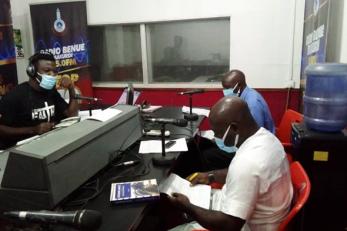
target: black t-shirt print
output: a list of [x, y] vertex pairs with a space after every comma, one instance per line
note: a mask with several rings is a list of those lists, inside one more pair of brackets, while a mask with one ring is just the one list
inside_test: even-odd
[[40, 108], [33, 108], [32, 111], [32, 120], [43, 120], [49, 122], [51, 122], [51, 119], [54, 118], [55, 112], [55, 108], [54, 104], [50, 105], [49, 104], [47, 101], [44, 101], [44, 107]]
[[[43, 122], [58, 122], [65, 117], [64, 112], [68, 107], [68, 105], [56, 90], [48, 91], [36, 91], [26, 82], [19, 85], [0, 100], [0, 124], [12, 127], [24, 127], [35, 126]], [[13, 145], [12, 143], [27, 137], [17, 137], [13, 139], [4, 140], [4, 142], [9, 141]]]

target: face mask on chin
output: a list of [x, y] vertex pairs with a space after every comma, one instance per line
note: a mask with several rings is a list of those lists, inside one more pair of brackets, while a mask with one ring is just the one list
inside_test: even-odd
[[234, 144], [233, 146], [229, 146], [225, 145], [225, 140], [228, 133], [230, 129], [230, 124], [224, 134], [222, 139], [217, 137], [214, 137], [216, 144], [218, 147], [220, 149], [228, 153], [232, 153], [236, 152], [238, 148], [237, 149], [236, 145], [238, 142], [239, 138], [239, 134], [236, 134]]
[[51, 90], [55, 87], [56, 83], [56, 77], [50, 75], [37, 73], [41, 78], [41, 80], [40, 81], [37, 77], [36, 79], [38, 82], [40, 87], [46, 90]]
[[234, 92], [238, 86], [239, 85], [238, 83], [233, 87], [235, 88], [223, 89], [223, 92], [224, 96], [234, 96], [238, 97], [239, 95], [239, 91], [235, 92]]

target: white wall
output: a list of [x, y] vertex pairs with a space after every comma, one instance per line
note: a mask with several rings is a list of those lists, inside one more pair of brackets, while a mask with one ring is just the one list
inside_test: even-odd
[[344, 2], [343, 12], [342, 28], [341, 45], [341, 50], [339, 62], [346, 63], [347, 63], [347, 42], [346, 44], [347, 38], [347, 2]]
[[[279, 88], [286, 87], [293, 77], [297, 84], [299, 79], [301, 48], [304, 2], [299, 0], [284, 1], [272, 0], [189, 0], [161, 1], [163, 0], [103, 0], [93, 1], [87, 1], [88, 17], [88, 24], [128, 23], [151, 22], [169, 20], [195, 19], [199, 18], [231, 16], [230, 41], [230, 62], [231, 68], [238, 68], [246, 72], [248, 84], [257, 88]], [[294, 29], [297, 34], [294, 36]]]
[[20, 29], [22, 38], [22, 42], [24, 53], [25, 58], [20, 58], [16, 60], [18, 80], [19, 83], [27, 80], [28, 78], [25, 71], [27, 64], [28, 57], [30, 56], [32, 52], [31, 47], [31, 43], [32, 39], [30, 38], [29, 29], [30, 28], [28, 18], [28, 13], [27, 0], [22, 0], [24, 1], [19, 0], [13, 1], [11, 0], [10, 3], [11, 3], [11, 7], [13, 23], [13, 28], [18, 29]]
[[[230, 16], [230, 62], [231, 68], [239, 68], [246, 73], [248, 84], [253, 87], [260, 88], [280, 88], [287, 87], [291, 80], [295, 81], [295, 87], [299, 87], [300, 62], [301, 54], [304, 0], [292, 0], [288, 1], [278, 0], [178, 0], [171, 1], [157, 0], [87, 0], [87, 6], [88, 24], [93, 25], [103, 24], [152, 22], [170, 20], [178, 20]], [[31, 30], [28, 26], [29, 12], [29, 3], [37, 3], [48, 2], [41, 0], [11, 0], [14, 25], [22, 29], [25, 36], [31, 36]], [[33, 51], [27, 48], [32, 46], [32, 37], [24, 48], [27, 54]], [[22, 63], [18, 63], [19, 69], [23, 69]]]

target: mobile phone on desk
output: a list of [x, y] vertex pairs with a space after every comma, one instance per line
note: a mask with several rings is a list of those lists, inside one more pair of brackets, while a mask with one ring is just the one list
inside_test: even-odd
[[165, 144], [165, 149], [171, 148], [176, 142], [175, 140], [171, 140], [166, 143]]

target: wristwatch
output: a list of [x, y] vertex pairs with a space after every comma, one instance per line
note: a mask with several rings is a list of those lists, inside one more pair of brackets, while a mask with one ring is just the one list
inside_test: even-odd
[[208, 177], [209, 183], [211, 183], [215, 181], [214, 172], [213, 171], [208, 173]]

